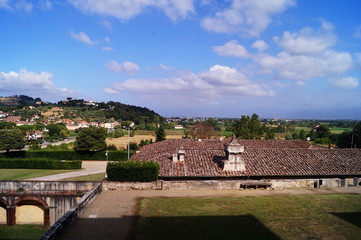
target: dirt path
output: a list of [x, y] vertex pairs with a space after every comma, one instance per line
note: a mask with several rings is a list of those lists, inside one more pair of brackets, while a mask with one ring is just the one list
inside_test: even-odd
[[102, 173], [106, 171], [106, 166], [107, 162], [105, 161], [82, 161], [82, 166], [83, 170], [65, 173], [58, 174], [45, 176], [44, 177], [40, 177], [28, 179], [25, 180], [47, 181], [56, 181], [67, 178], [88, 175], [93, 174]]
[[204, 190], [200, 191], [194, 190], [140, 190], [118, 191], [103, 191], [73, 224], [69, 230], [65, 233], [61, 239], [67, 240], [78, 239], [96, 240], [105, 239], [113, 240], [126, 239], [130, 239], [130, 233], [137, 219], [137, 206], [139, 199], [155, 197], [217, 197], [228, 196], [232, 197], [245, 196], [291, 195], [302, 194], [349, 193], [354, 193], [361, 194], [361, 188], [338, 188], [336, 189], [294, 189], [267, 191], [268, 190], [246, 190], [242, 191], [238, 190]]

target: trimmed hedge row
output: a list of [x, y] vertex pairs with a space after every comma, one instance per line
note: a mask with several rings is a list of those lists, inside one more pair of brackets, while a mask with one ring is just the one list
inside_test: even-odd
[[107, 175], [109, 181], [132, 182], [147, 182], [156, 181], [158, 177], [159, 171], [159, 164], [149, 161], [145, 162], [133, 161], [126, 161], [122, 162], [109, 162], [107, 166]]
[[[80, 152], [72, 150], [29, 150], [27, 151], [17, 151], [0, 153], [0, 158], [44, 158], [62, 160], [106, 160], [105, 151], [95, 152]], [[127, 151], [108, 151], [108, 161], [126, 161], [128, 157]], [[134, 151], [130, 151], [130, 155], [134, 154]]]
[[39, 158], [28, 158], [26, 159], [22, 158], [14, 159], [7, 158], [3, 159], [0, 159], [0, 168], [13, 169], [80, 169], [82, 165], [82, 161], [63, 161], [51, 159]]

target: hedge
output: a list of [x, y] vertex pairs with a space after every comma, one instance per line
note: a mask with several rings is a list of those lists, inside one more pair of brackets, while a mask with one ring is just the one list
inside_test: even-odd
[[147, 182], [156, 181], [158, 177], [159, 171], [159, 164], [149, 161], [144, 162], [134, 161], [126, 161], [122, 162], [109, 162], [107, 166], [107, 175], [109, 181], [132, 182]]
[[[0, 153], [0, 158], [45, 158], [61, 160], [106, 160], [105, 151], [95, 152], [80, 152], [72, 150], [29, 150], [27, 151], [16, 151]], [[125, 161], [128, 159], [128, 155], [127, 151], [108, 151], [108, 161]], [[130, 151], [130, 157], [134, 152], [135, 151]]]
[[39, 158], [26, 158], [28, 159], [23, 158], [13, 159], [7, 158], [3, 159], [4, 158], [0, 159], [0, 168], [9, 169], [80, 169], [83, 162], [79, 161], [63, 161], [51, 159]]

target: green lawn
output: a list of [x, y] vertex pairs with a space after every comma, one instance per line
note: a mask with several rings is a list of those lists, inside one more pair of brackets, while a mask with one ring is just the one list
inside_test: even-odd
[[0, 225], [0, 239], [13, 240], [36, 240], [40, 238], [47, 230], [42, 228], [42, 226], [36, 225], [20, 225], [12, 226]]
[[105, 173], [99, 173], [97, 174], [93, 174], [84, 176], [74, 177], [63, 179], [65, 181], [101, 181], [105, 179]]
[[0, 180], [22, 180], [32, 178], [39, 177], [56, 174], [75, 171], [73, 170], [58, 170], [38, 169], [0, 169]]
[[170, 239], [247, 239], [360, 239], [361, 233], [361, 195], [339, 194], [337, 195], [279, 196], [257, 197], [243, 197], [233, 198], [229, 197], [217, 198], [163, 198], [145, 199], [140, 202], [140, 217], [135, 232], [135, 239], [155, 239], [159, 240]]

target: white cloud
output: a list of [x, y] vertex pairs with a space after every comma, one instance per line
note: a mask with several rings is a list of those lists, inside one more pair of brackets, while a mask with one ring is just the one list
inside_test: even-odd
[[216, 12], [213, 17], [207, 17], [202, 20], [202, 27], [209, 31], [220, 33], [239, 33], [242, 35], [254, 37], [259, 35], [271, 22], [272, 16], [281, 13], [287, 9], [287, 8], [295, 5], [295, 0], [256, 0], [258, 1], [250, 0], [233, 0], [230, 8]]
[[[8, 0], [0, 0], [0, 8], [3, 8], [10, 11], [17, 11], [24, 12], [28, 14], [32, 12], [34, 8], [34, 6], [33, 2], [35, 2], [36, 1], [17, 0], [18, 1]], [[38, 8], [42, 10], [48, 10], [52, 9], [52, 4], [50, 0], [39, 0], [35, 5]]]
[[116, 94], [120, 92], [111, 88], [105, 88], [102, 90], [106, 93], [111, 94]]
[[18, 72], [14, 72], [12, 71], [8, 73], [0, 72], [0, 90], [8, 93], [9, 94], [27, 94], [32, 96], [36, 95], [41, 96], [57, 97], [56, 96], [62, 97], [67, 96], [74, 94], [75, 93], [65, 88], [57, 88], [53, 82], [51, 73], [45, 72], [37, 73], [28, 71], [25, 69], [23, 69]]
[[311, 78], [324, 77], [334, 74], [342, 74], [353, 68], [353, 61], [351, 55], [346, 52], [336, 52], [332, 50], [328, 50], [316, 56], [302, 55], [292, 55], [283, 51], [275, 56], [273, 56], [266, 54], [262, 54], [255, 56], [254, 60], [258, 63], [262, 71], [267, 72], [271, 72], [273, 71], [278, 78], [302, 81], [313, 79]]
[[129, 75], [133, 75], [136, 72], [140, 70], [139, 66], [136, 64], [132, 62], [128, 61], [120, 63], [114, 60], [112, 60], [105, 65], [110, 71], [116, 72], [120, 72], [125, 73]]
[[45, 10], [51, 10], [52, 8], [52, 4], [50, 0], [40, 0], [38, 4], [40, 9]]
[[100, 21], [99, 24], [102, 25], [102, 26], [110, 31], [112, 30], [112, 24], [108, 21]]
[[257, 40], [252, 44], [252, 48], [256, 48], [257, 49], [261, 52], [263, 52], [266, 48], [267, 50], [268, 46], [266, 42], [262, 40]]
[[248, 53], [246, 49], [241, 45], [240, 46], [236, 40], [232, 40], [221, 46], [215, 46], [213, 49], [217, 54], [223, 56], [242, 57], [247, 57], [248, 55]]
[[97, 42], [90, 39], [88, 35], [87, 34], [83, 32], [75, 33], [74, 32], [70, 32], [70, 36], [77, 41], [90, 45], [98, 44], [97, 43]]
[[162, 64], [160, 64], [157, 66], [161, 69], [166, 70], [174, 70], [175, 68], [174, 67]]
[[359, 86], [359, 82], [358, 78], [347, 76], [346, 77], [342, 77], [338, 78], [330, 79], [330, 83], [336, 87], [348, 89], [353, 88], [355, 88]]
[[108, 47], [102, 47], [102, 51], [112, 51], [113, 49], [114, 48]]
[[27, 13], [28, 13], [32, 12], [33, 8], [33, 4], [28, 2], [24, 0], [19, 0], [21, 1], [16, 2], [15, 6], [17, 10], [23, 11]]
[[[323, 21], [321, 28], [317, 31], [309, 27], [303, 28], [300, 32], [296, 33], [284, 32], [282, 38], [274, 37], [274, 41], [287, 52], [293, 54], [316, 54], [321, 53], [328, 49], [336, 43], [336, 35], [328, 30], [332, 29], [327, 22]], [[326, 24], [328, 26], [322, 26]], [[324, 30], [327, 29], [327, 31]]]
[[3, 8], [7, 10], [11, 10], [12, 9], [9, 3], [10, 3], [10, 0], [0, 0], [0, 8]]
[[121, 0], [123, 1], [105, 0], [100, 1], [98, 0], [67, 0], [77, 8], [84, 12], [89, 13], [102, 15], [115, 17], [119, 19], [126, 20], [138, 15], [147, 8], [154, 7], [161, 9], [169, 18], [175, 21], [179, 19], [185, 18], [189, 15], [194, 13], [193, 0], [181, 0], [183, 1], [175, 0]]
[[219, 99], [226, 100], [238, 99], [247, 96], [274, 96], [275, 94], [268, 85], [255, 83], [248, 79], [244, 74], [233, 68], [219, 65], [214, 65], [207, 71], [198, 74], [187, 72], [182, 72], [177, 77], [162, 79], [129, 79], [124, 82], [114, 84], [111, 89], [104, 90], [109, 93], [114, 92], [126, 91], [137, 95], [144, 99], [151, 99], [157, 101], [162, 101], [172, 105], [179, 105], [194, 104], [202, 102], [207, 103], [216, 101]]

